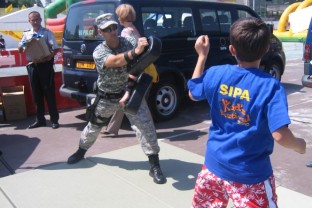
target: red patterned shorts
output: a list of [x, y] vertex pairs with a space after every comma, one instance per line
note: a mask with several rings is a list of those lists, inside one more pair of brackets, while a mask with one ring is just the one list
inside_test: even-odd
[[277, 208], [277, 197], [275, 187], [275, 179], [273, 175], [266, 180], [257, 184], [244, 184], [223, 180], [212, 173], [204, 166], [198, 175], [195, 186], [195, 191], [192, 203], [192, 208], [226, 208], [230, 197], [235, 207], [240, 208]]

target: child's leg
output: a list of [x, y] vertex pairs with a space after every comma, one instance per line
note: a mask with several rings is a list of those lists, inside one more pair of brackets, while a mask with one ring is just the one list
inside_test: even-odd
[[229, 197], [226, 192], [225, 188], [222, 187], [222, 180], [216, 176], [212, 173], [203, 165], [203, 167], [201, 171], [198, 175], [195, 186], [195, 192], [193, 197], [192, 206], [194, 208], [226, 208], [227, 206]]
[[268, 208], [277, 208], [277, 197], [275, 187], [275, 180], [273, 174], [270, 178], [263, 182], [256, 184], [242, 184], [233, 182], [223, 181], [224, 183], [224, 187], [225, 187], [228, 194], [232, 200], [235, 207], [261, 208], [265, 207]]

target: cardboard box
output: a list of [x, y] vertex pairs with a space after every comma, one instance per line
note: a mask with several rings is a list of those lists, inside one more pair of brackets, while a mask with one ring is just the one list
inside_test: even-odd
[[45, 57], [51, 54], [51, 52], [47, 44], [46, 43], [44, 38], [32, 38], [29, 42], [25, 43], [26, 48], [25, 51], [27, 55], [32, 59], [30, 60], [37, 60]]
[[6, 121], [10, 121], [15, 120], [24, 119], [27, 117], [26, 110], [25, 97], [24, 90], [24, 86], [14, 86], [10, 87], [1, 87], [3, 104], [4, 113]]

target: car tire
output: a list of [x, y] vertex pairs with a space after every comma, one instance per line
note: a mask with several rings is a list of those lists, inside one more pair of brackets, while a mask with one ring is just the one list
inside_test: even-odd
[[282, 73], [282, 66], [277, 61], [273, 61], [269, 63], [265, 68], [266, 68], [265, 72], [269, 73], [272, 76], [278, 80], [281, 81]]
[[154, 121], [158, 122], [159, 121], [164, 121], [172, 119], [176, 114], [178, 111], [180, 105], [181, 99], [181, 94], [178, 89], [173, 80], [161, 80], [156, 84], [152, 87], [150, 92], [148, 102], [150, 110], [153, 116]]

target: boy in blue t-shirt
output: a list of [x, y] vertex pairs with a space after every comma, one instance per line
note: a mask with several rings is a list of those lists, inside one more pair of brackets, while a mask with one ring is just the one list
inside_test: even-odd
[[199, 56], [192, 78], [188, 81], [189, 95], [192, 100], [207, 100], [211, 107], [210, 111], [212, 122], [210, 127], [204, 165], [198, 176], [195, 187], [195, 191], [192, 203], [193, 207], [226, 207], [230, 196], [236, 207], [277, 207], [277, 198], [275, 190], [275, 184], [272, 166], [270, 160], [270, 155], [273, 151], [274, 140], [281, 145], [300, 153], [305, 153], [306, 144], [303, 139], [295, 138], [288, 126], [290, 119], [288, 115], [287, 97], [283, 87], [279, 81], [259, 69], [260, 61], [269, 48], [271, 34], [267, 26], [262, 20], [255, 18], [243, 18], [236, 21], [232, 26], [230, 32], [230, 44], [229, 49], [232, 55], [236, 57], [238, 65], [229, 65], [215, 66], [204, 71], [205, 64], [210, 46], [208, 36], [200, 36], [195, 43], [195, 48]]

